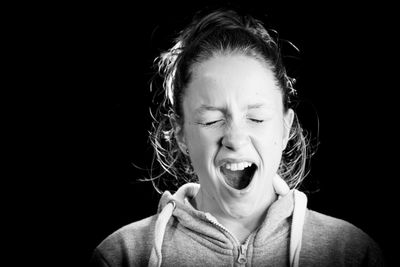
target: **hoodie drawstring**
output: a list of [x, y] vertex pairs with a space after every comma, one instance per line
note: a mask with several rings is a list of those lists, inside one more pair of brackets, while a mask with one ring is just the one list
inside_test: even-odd
[[302, 243], [303, 225], [304, 227], [305, 216], [307, 204], [307, 198], [304, 193], [297, 190], [293, 190], [294, 192], [294, 205], [292, 217], [291, 233], [290, 238], [290, 267], [298, 267], [299, 265], [300, 252]]
[[164, 236], [167, 223], [172, 215], [176, 205], [175, 201], [171, 200], [167, 204], [162, 210], [158, 216], [157, 220], [155, 224], [154, 239], [153, 247], [152, 248], [148, 266], [154, 267], [157, 266], [157, 267], [161, 266], [162, 259], [162, 255], [161, 250]]
[[[294, 199], [291, 230], [290, 241], [290, 249], [289, 253], [290, 257], [290, 267], [299, 267], [300, 249], [301, 251], [302, 237], [303, 229], [307, 204], [307, 198], [305, 194], [293, 188]], [[290, 192], [289, 186], [287, 184], [277, 173], [273, 179], [273, 185], [275, 192], [279, 195], [279, 199]]]

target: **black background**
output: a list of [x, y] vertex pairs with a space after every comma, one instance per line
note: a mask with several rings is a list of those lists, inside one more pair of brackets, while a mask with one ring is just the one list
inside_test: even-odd
[[[36, 6], [31, 20], [23, 24], [29, 49], [20, 51], [29, 59], [26, 67], [32, 71], [31, 84], [26, 95], [33, 110], [24, 111], [24, 116], [29, 118], [28, 135], [29, 151], [20, 162], [19, 166], [25, 166], [25, 162], [36, 160], [37, 181], [25, 183], [22, 205], [28, 211], [23, 213], [21, 222], [30, 221], [38, 234], [34, 238], [45, 243], [35, 257], [43, 262], [73, 263], [74, 266], [85, 265], [96, 245], [108, 235], [120, 227], [155, 213], [159, 197], [150, 184], [137, 182], [137, 178], [147, 177], [149, 172], [135, 168], [133, 163], [145, 169], [150, 167], [152, 151], [147, 135], [151, 126], [149, 81], [155, 71], [152, 67], [154, 58], [162, 51], [169, 48], [171, 39], [188, 22], [195, 11], [213, 3], [223, 4], [228, 1], [205, 1], [200, 3], [160, 1], [149, 1], [127, 5], [105, 3]], [[383, 3], [357, 4], [350, 5], [338, 2], [314, 4], [264, 1], [231, 1], [231, 5], [249, 12], [265, 21], [268, 28], [278, 30], [280, 38], [289, 40], [300, 49], [300, 54], [287, 50], [298, 59], [289, 59], [289, 74], [297, 79], [297, 88], [303, 101], [298, 110], [300, 119], [314, 140], [318, 136], [318, 149], [312, 160], [311, 172], [305, 183], [306, 189], [315, 192], [308, 195], [310, 208], [329, 215], [347, 220], [368, 233], [383, 249], [388, 261], [395, 257], [390, 240], [396, 231], [395, 209], [396, 166], [397, 120], [393, 100], [398, 86], [392, 73], [396, 66], [394, 43], [394, 18], [390, 8]]]

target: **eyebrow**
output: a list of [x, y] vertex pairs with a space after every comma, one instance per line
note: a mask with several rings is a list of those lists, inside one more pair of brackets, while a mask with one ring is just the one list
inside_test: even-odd
[[206, 105], [202, 104], [204, 105], [201, 105], [200, 107], [196, 109], [196, 113], [202, 114], [207, 111], [219, 111], [224, 113], [226, 110], [226, 108], [220, 107], [218, 107]]
[[[226, 107], [219, 107], [202, 104], [199, 108], [196, 109], [196, 113], [202, 114], [207, 111], [219, 111], [223, 113], [225, 113], [227, 109]], [[257, 104], [252, 104], [247, 106], [247, 108], [248, 110], [262, 108], [265, 106], [263, 103], [255, 103]]]
[[248, 104], [247, 109], [252, 109], [263, 108], [265, 105], [262, 103], [257, 103], [255, 104], [249, 105]]

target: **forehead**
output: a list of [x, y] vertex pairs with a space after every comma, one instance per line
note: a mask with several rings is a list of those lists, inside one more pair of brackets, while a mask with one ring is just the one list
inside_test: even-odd
[[217, 106], [224, 105], [228, 105], [233, 103], [244, 106], [261, 103], [267, 106], [280, 106], [282, 97], [273, 73], [267, 65], [252, 57], [241, 55], [218, 55], [193, 66], [191, 80], [185, 93], [185, 98], [191, 107], [206, 105], [213, 105]]

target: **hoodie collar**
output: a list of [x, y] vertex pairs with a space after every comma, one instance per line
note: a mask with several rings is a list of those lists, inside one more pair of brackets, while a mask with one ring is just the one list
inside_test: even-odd
[[[222, 240], [222, 242], [229, 247], [232, 247], [226, 243], [227, 239], [226, 235], [220, 231], [216, 231], [215, 227], [209, 221], [204, 212], [197, 210], [190, 204], [189, 200], [195, 197], [200, 188], [200, 184], [188, 183], [179, 188], [177, 192], [173, 195], [168, 191], [164, 192], [160, 200], [158, 210], [161, 211], [165, 205], [171, 201], [175, 201], [176, 207], [172, 215], [177, 218], [182, 225], [194, 231], [208, 236], [212, 235], [212, 238], [217, 238], [220, 245]], [[266, 243], [273, 236], [290, 230], [290, 218], [293, 212], [294, 204], [294, 192], [292, 189], [288, 194], [276, 200], [269, 208], [263, 222], [259, 228], [254, 241], [256, 246]]]
[[[201, 237], [205, 237], [211, 241], [215, 245], [223, 249], [233, 249], [233, 241], [224, 233], [215, 228], [215, 226], [211, 224], [205, 213], [194, 208], [190, 203], [190, 199], [194, 198], [200, 189], [200, 184], [188, 183], [178, 189], [178, 190], [173, 196], [169, 191], [165, 191], [160, 200], [158, 208], [160, 212], [166, 205], [172, 201], [175, 203], [175, 208], [172, 215], [175, 217], [184, 228], [191, 229], [188, 233], [193, 238], [201, 242]], [[193, 236], [190, 232], [194, 232]]]
[[293, 213], [294, 205], [294, 190], [292, 190], [287, 194], [279, 198], [274, 202], [269, 207], [265, 217], [255, 236], [254, 245], [257, 246], [261, 246], [270, 241], [270, 239], [276, 236], [286, 233], [290, 230], [291, 217]]
[[[189, 199], [195, 196], [200, 188], [199, 184], [187, 184], [182, 187], [173, 195], [168, 192], [164, 193], [160, 201], [159, 208], [159, 215], [156, 222], [154, 240], [153, 246], [149, 260], [149, 266], [161, 266], [162, 260], [162, 255], [161, 251], [163, 239], [167, 223], [172, 215], [186, 228], [191, 229], [186, 233], [199, 242], [218, 250], [222, 251], [233, 248], [233, 237], [222, 231], [217, 230], [208, 219], [205, 213], [197, 210], [190, 204]], [[307, 203], [307, 198], [304, 193], [296, 190], [289, 190], [286, 184], [287, 189], [269, 208], [262, 224], [259, 229], [254, 232], [254, 246], [261, 246], [277, 236], [287, 234], [290, 228], [289, 258], [291, 267], [298, 267], [302, 242], [302, 235]], [[204, 238], [211, 242], [204, 242]]]

